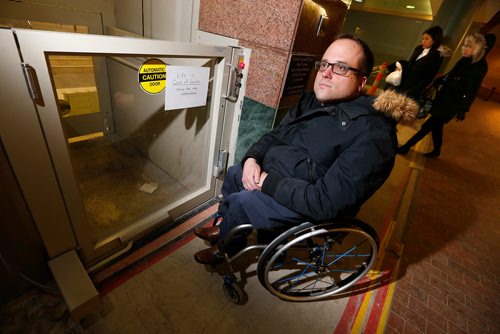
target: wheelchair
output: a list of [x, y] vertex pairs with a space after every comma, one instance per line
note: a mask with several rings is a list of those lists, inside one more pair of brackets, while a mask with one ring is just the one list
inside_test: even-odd
[[[228, 299], [235, 304], [243, 304], [246, 295], [237, 280], [233, 264], [244, 255], [252, 251], [260, 251], [257, 263], [256, 271], [260, 284], [271, 293], [282, 300], [296, 302], [316, 301], [327, 298], [344, 291], [352, 286], [367, 274], [375, 261], [379, 246], [379, 239], [375, 230], [369, 225], [359, 219], [347, 217], [324, 223], [304, 222], [281, 233], [267, 244], [259, 243], [248, 245], [232, 256], [225, 254], [225, 260], [229, 270], [224, 276], [223, 291]], [[225, 240], [230, 240], [236, 236], [244, 234], [251, 234], [254, 228], [250, 225], [239, 225], [231, 230]], [[217, 216], [213, 224], [217, 221]]]

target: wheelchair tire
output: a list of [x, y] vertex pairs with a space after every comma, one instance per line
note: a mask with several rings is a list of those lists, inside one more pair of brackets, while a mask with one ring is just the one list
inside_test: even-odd
[[291, 229], [283, 233], [265, 248], [259, 259], [257, 267], [257, 273], [260, 283], [273, 294], [284, 300], [293, 301], [312, 301], [322, 299], [341, 292], [352, 286], [368, 272], [374, 263], [378, 250], [379, 243], [377, 234], [373, 228], [360, 220], [353, 218], [339, 218], [333, 222], [317, 224], [305, 223]]

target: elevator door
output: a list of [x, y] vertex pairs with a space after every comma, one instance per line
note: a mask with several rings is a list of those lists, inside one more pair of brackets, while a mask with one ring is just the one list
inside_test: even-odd
[[[15, 60], [12, 52], [5, 51], [2, 62], [7, 61], [9, 70], [19, 74], [13, 81], [26, 76], [25, 92], [10, 92], [12, 97], [31, 94], [32, 103], [19, 102], [3, 111], [3, 121], [7, 120], [14, 127], [19, 124], [17, 132], [4, 125], [2, 131], [3, 140], [18, 175], [19, 181], [50, 256], [55, 256], [70, 248], [77, 248], [84, 263], [88, 267], [159, 225], [166, 225], [216, 196], [220, 174], [219, 153], [225, 149], [221, 144], [228, 141], [224, 134], [224, 123], [232, 103], [221, 96], [234, 88], [226, 88], [234, 52], [231, 48], [141, 39], [69, 33], [13, 29], [9, 37], [17, 43], [19, 51]], [[60, 84], [66, 80], [81, 81], [88, 86], [88, 78], [93, 77], [88, 72], [95, 62], [104, 63], [107, 81], [94, 83], [98, 86], [106, 85], [110, 94], [87, 93], [76, 90], [74, 98], [60, 98], [73, 94]], [[167, 88], [160, 92], [144, 86], [141, 76], [148, 64], [166, 64]], [[75, 110], [88, 110], [91, 115], [94, 108], [100, 108], [105, 117], [100, 117], [96, 127], [71, 127], [63, 120]], [[58, 64], [63, 60], [74, 64], [82, 62], [87, 71], [62, 74]], [[3, 30], [2, 45], [14, 44]], [[162, 84], [159, 80], [150, 82], [154, 85]], [[166, 104], [175, 106], [165, 111]], [[177, 79], [168, 78], [175, 73]], [[40, 175], [35, 181], [33, 173]]]

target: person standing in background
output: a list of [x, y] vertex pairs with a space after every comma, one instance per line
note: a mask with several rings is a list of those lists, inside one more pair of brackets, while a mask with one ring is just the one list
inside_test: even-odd
[[[441, 26], [433, 26], [423, 31], [421, 44], [416, 47], [413, 52], [408, 61], [402, 60], [398, 60], [402, 67], [402, 72], [401, 83], [395, 89], [397, 92], [404, 93], [418, 102], [421, 98], [424, 91], [432, 82], [436, 76], [442, 63], [444, 57], [449, 56], [448, 52], [448, 48], [441, 45], [443, 37], [443, 32]], [[394, 63], [388, 66], [389, 71], [399, 70]]]
[[486, 74], [488, 69], [487, 63], [485, 58], [486, 52], [492, 48], [496, 40], [495, 35], [488, 35], [488, 45], [485, 37], [481, 34], [477, 33], [472, 35], [467, 36], [462, 47], [462, 58], [458, 61], [450, 72], [434, 81], [434, 85], [438, 87], [438, 91], [432, 105], [430, 111], [431, 117], [422, 125], [420, 130], [403, 145], [398, 148], [397, 154], [407, 154], [410, 149], [430, 132], [432, 131], [433, 149], [430, 153], [423, 154], [428, 157], [438, 157], [441, 152], [443, 129], [444, 125], [454, 118], [458, 121], [463, 121], [465, 117], [465, 113], [468, 112]]

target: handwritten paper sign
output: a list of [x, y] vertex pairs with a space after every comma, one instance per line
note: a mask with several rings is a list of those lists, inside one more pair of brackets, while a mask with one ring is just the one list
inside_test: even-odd
[[165, 104], [165, 110], [170, 110], [202, 106], [206, 105], [208, 90], [209, 73], [210, 69], [206, 67], [176, 66], [167, 66]]

